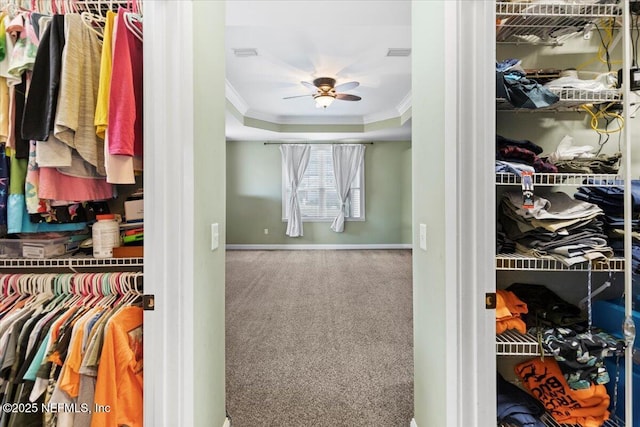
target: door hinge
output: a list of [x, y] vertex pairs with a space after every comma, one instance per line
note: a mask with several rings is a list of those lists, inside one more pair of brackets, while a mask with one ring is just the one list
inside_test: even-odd
[[155, 296], [152, 294], [145, 294], [142, 296], [142, 300], [143, 310], [148, 311], [153, 311], [155, 308]]
[[485, 296], [485, 308], [488, 309], [496, 309], [497, 303], [497, 298], [496, 293], [486, 293]]

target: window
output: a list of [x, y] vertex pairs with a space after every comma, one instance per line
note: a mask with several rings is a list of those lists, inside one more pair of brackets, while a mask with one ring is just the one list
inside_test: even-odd
[[[338, 214], [340, 206], [335, 185], [335, 179], [333, 169], [332, 146], [328, 144], [311, 144], [310, 160], [298, 190], [299, 202], [303, 221], [310, 222], [332, 221]], [[364, 164], [361, 164], [351, 187], [347, 203], [345, 216], [347, 220], [364, 220]], [[291, 189], [286, 182], [286, 175], [283, 167], [282, 177], [283, 195], [282, 204], [283, 220], [287, 220], [289, 215], [287, 203]]]

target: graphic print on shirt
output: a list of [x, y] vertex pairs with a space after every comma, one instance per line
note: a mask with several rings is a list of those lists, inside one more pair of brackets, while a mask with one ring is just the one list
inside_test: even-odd
[[516, 373], [527, 387], [532, 395], [542, 402], [548, 412], [555, 416], [570, 416], [569, 409], [575, 409], [580, 408], [580, 404], [569, 395], [563, 386], [563, 382], [552, 373], [549, 372], [546, 366], [542, 372], [534, 362], [519, 365], [516, 369]]
[[143, 328], [141, 324], [140, 326], [132, 330], [128, 331], [129, 345], [133, 352], [135, 356], [136, 365], [134, 373], [138, 374], [143, 371]]

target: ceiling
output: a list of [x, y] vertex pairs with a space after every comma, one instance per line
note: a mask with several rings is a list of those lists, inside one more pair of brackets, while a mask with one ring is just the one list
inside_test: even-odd
[[[228, 140], [339, 140], [344, 141], [411, 140], [411, 57], [387, 57], [389, 48], [411, 48], [411, 2], [407, 0], [382, 1], [300, 0], [263, 1], [228, 0], [226, 4], [226, 88], [227, 106], [226, 123]], [[288, 96], [309, 95], [314, 92], [302, 85], [301, 81], [311, 82], [318, 77], [334, 77], [338, 84], [358, 80], [360, 86], [344, 92], [362, 97], [361, 101], [353, 102], [336, 100], [326, 109], [317, 109], [312, 96], [284, 100]], [[233, 49], [256, 49], [257, 56], [237, 57]]]

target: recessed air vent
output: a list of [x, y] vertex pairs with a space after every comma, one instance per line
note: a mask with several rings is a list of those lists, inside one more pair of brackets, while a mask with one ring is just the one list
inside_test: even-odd
[[233, 51], [236, 57], [247, 57], [256, 56], [258, 55], [257, 50], [258, 49], [252, 48], [234, 48]]
[[410, 56], [411, 52], [411, 48], [389, 48], [386, 56], [391, 57], [406, 57]]

